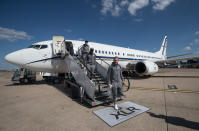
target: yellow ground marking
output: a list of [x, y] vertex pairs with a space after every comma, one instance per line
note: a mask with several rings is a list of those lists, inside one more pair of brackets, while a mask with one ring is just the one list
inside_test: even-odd
[[159, 91], [173, 92], [187, 93], [194, 93], [199, 94], [199, 91], [183, 90], [179, 90], [173, 89], [175, 90], [169, 89], [165, 89], [151, 88], [137, 87], [130, 87], [130, 89], [142, 90], [146, 90]]

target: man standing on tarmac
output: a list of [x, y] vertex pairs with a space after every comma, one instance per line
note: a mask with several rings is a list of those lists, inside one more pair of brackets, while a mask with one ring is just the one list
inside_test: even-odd
[[93, 54], [94, 50], [95, 49], [91, 48], [89, 53], [87, 57], [87, 66], [90, 71], [89, 74], [90, 79], [92, 76], [93, 73], [94, 75], [96, 63], [96, 57], [94, 53]]
[[86, 40], [84, 45], [82, 47], [82, 51], [81, 49], [82, 54], [82, 58], [85, 65], [86, 63], [87, 57], [89, 53], [90, 48], [88, 44], [88, 41]]
[[124, 83], [123, 74], [122, 76], [121, 66], [117, 63], [119, 62], [119, 58], [117, 56], [115, 57], [114, 57], [113, 61], [110, 67], [109, 67], [107, 76], [108, 82], [108, 88], [111, 88], [113, 96], [114, 109], [117, 110], [118, 110], [118, 107], [116, 103], [117, 99], [117, 97], [118, 95], [123, 96], [124, 96], [122, 91], [122, 87]]

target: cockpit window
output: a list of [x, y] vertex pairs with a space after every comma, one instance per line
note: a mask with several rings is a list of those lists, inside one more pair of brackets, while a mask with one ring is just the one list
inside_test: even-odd
[[41, 45], [37, 45], [33, 46], [33, 48], [38, 49], [40, 49]]
[[28, 48], [40, 49], [44, 49], [48, 47], [47, 45], [30, 45]]
[[41, 45], [41, 48], [39, 49], [43, 49], [49, 47], [46, 45]]

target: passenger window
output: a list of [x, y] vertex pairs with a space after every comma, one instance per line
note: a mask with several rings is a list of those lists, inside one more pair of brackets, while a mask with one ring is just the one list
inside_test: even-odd
[[119, 55], [120, 55], [119, 51], [118, 54]]
[[97, 50], [95, 50], [95, 53], [97, 53]]
[[41, 48], [39, 49], [44, 49], [48, 47], [47, 45], [41, 45]]
[[100, 49], [99, 52], [100, 53], [101, 53]]
[[102, 51], [102, 54], [104, 54], [104, 51]]
[[107, 51], [105, 51], [105, 54], [107, 54]]
[[110, 50], [109, 53], [110, 54], [111, 54]]
[[115, 54], [116, 55], [117, 55], [116, 51]]
[[114, 55], [113, 51], [112, 54], [113, 55]]
[[123, 52], [123, 57], [125, 55]]

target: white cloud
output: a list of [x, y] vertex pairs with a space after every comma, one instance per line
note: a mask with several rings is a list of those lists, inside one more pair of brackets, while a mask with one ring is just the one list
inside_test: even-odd
[[78, 40], [83, 41], [84, 39], [83, 38], [79, 38]]
[[132, 15], [136, 15], [137, 10], [141, 9], [149, 4], [149, 0], [136, 0], [132, 2], [131, 2], [128, 8], [129, 13]]
[[194, 53], [198, 55], [199, 54], [199, 50], [198, 50]]
[[120, 14], [121, 8], [117, 5], [115, 5], [115, 6], [111, 12], [112, 16], [119, 16]]
[[186, 46], [184, 49], [185, 51], [192, 50], [191, 46]]
[[123, 6], [121, 7], [128, 5], [129, 5], [129, 1], [127, 0], [123, 0], [120, 2], [120, 6]]
[[199, 35], [199, 31], [197, 31], [196, 30], [195, 35]]
[[64, 31], [68, 32], [66, 33], [71, 33], [73, 31], [70, 29], [64, 29]]
[[155, 5], [153, 5], [153, 9], [156, 10], [163, 10], [173, 2], [176, 0], [152, 0], [150, 1], [154, 2]]
[[108, 12], [110, 12], [112, 16], [118, 16], [123, 12], [121, 11], [127, 10], [131, 15], [135, 16], [137, 11], [140, 10], [145, 7], [150, 5], [150, 2], [152, 2], [153, 6], [152, 5], [153, 10], [163, 10], [168, 6], [176, 0], [101, 0], [102, 5], [101, 14], [103, 15], [107, 15]]
[[118, 3], [117, 0], [102, 0], [102, 7], [101, 11], [102, 15], [106, 15], [109, 11], [110, 12], [112, 16], [119, 16], [121, 11], [121, 8]]
[[193, 41], [197, 44], [199, 44], [199, 38], [198, 38]]
[[144, 20], [140, 18], [138, 18], [133, 20], [136, 22], [142, 22]]
[[29, 35], [25, 32], [23, 31], [18, 31], [14, 29], [12, 29], [0, 27], [0, 40], [7, 40], [11, 42], [18, 40], [29, 40], [33, 37]]

